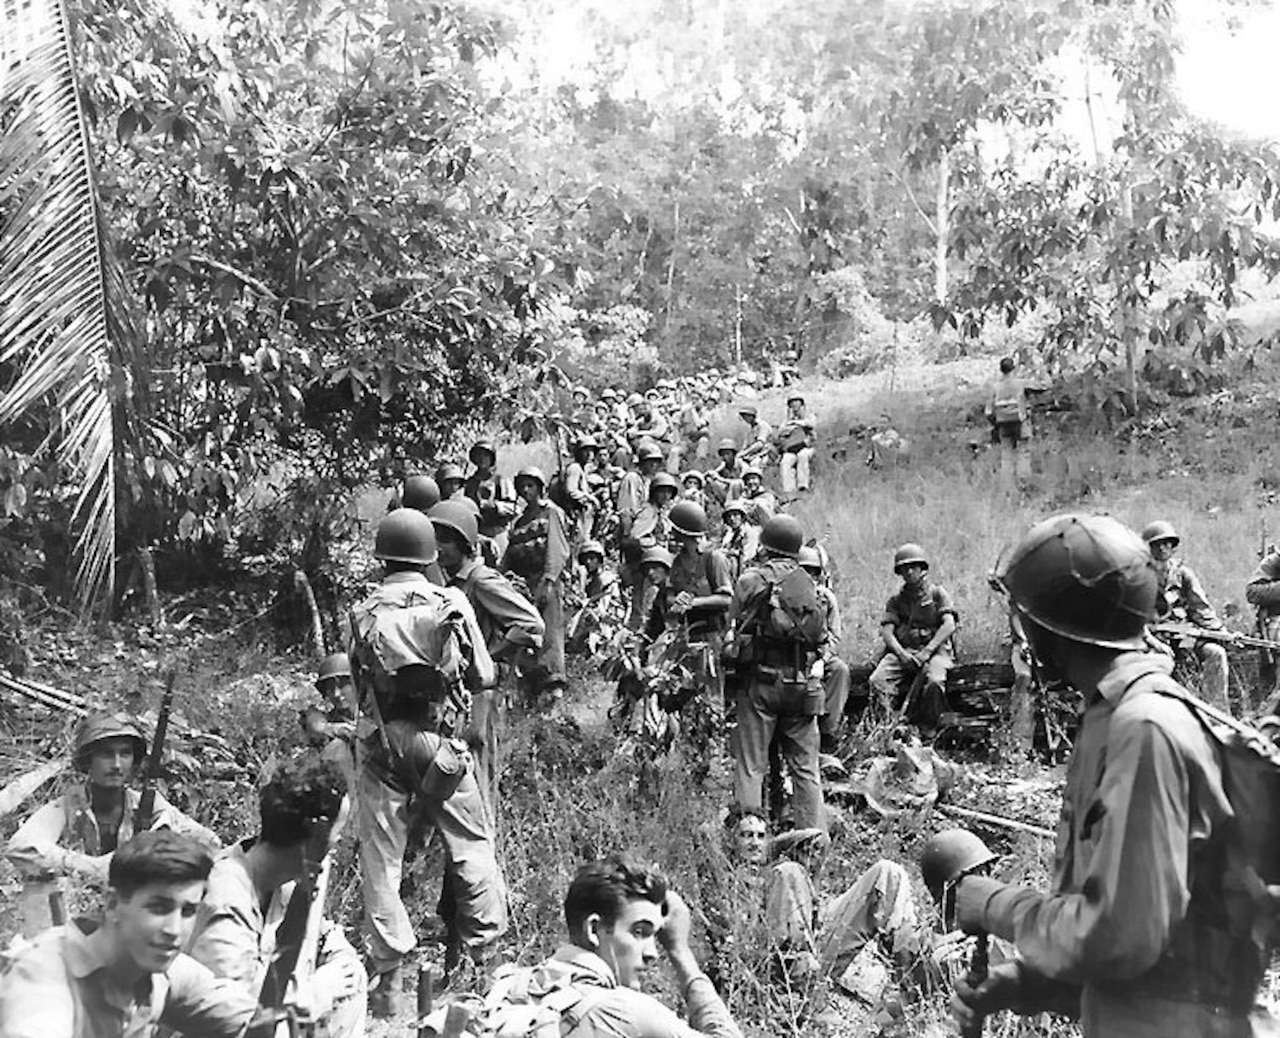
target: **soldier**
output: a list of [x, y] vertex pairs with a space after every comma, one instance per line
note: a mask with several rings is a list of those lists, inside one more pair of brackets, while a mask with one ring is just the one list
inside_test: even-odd
[[742, 479], [743, 491], [740, 500], [746, 511], [747, 521], [762, 527], [778, 510], [777, 498], [772, 492], [764, 488], [762, 472], [758, 467], [748, 466], [743, 469]]
[[435, 479], [425, 474], [414, 474], [405, 478], [399, 501], [394, 507], [413, 508], [425, 513], [441, 499], [440, 489]]
[[620, 626], [625, 619], [623, 597], [616, 573], [605, 566], [605, 554], [603, 544], [595, 540], [587, 540], [578, 551], [578, 583], [575, 597], [579, 605], [569, 622], [566, 634], [566, 646], [569, 651], [594, 653], [603, 628], [613, 625]]
[[[1257, 629], [1259, 637], [1275, 642], [1280, 642], [1280, 552], [1273, 547], [1262, 555], [1258, 567], [1248, 582], [1245, 590], [1246, 600], [1257, 608]], [[1277, 697], [1277, 656], [1275, 650], [1263, 650], [1260, 678], [1269, 695], [1263, 706], [1262, 713], [1271, 713], [1280, 707]]]
[[843, 632], [842, 619], [837, 597], [826, 581], [825, 568], [822, 554], [816, 547], [804, 546], [798, 558], [799, 564], [814, 578], [826, 616], [827, 640], [822, 654], [824, 697], [824, 711], [819, 721], [820, 746], [823, 753], [835, 754], [842, 728], [850, 689], [851, 678], [848, 665], [838, 654]]
[[[433, 522], [416, 510], [401, 509], [383, 518], [376, 533], [375, 556], [385, 564], [382, 585], [352, 610], [350, 656], [361, 715], [374, 721], [373, 730], [360, 741], [355, 815], [370, 974], [373, 980], [370, 1008], [376, 1017], [394, 1016], [401, 996], [400, 964], [418, 940], [399, 892], [411, 810], [438, 831], [445, 850], [445, 882], [439, 910], [448, 934], [445, 965], [452, 970], [465, 953], [479, 963], [488, 945], [507, 929], [506, 889], [496, 857], [492, 824], [469, 761], [461, 766], [452, 755], [452, 737], [463, 736], [475, 743], [479, 726], [471, 714], [471, 692], [493, 686], [496, 674], [471, 605], [457, 588], [440, 588], [426, 579], [425, 570], [438, 560]], [[420, 784], [418, 778], [443, 754], [459, 784], [441, 796]]]
[[[146, 740], [137, 722], [121, 713], [97, 713], [84, 718], [76, 731], [72, 764], [85, 777], [83, 782], [36, 810], [10, 838], [5, 855], [24, 879], [21, 897], [24, 935], [33, 936], [52, 924], [49, 896], [63, 889], [66, 879], [100, 888], [106, 883], [113, 852], [134, 834], [142, 794], [130, 787], [147, 752]], [[214, 833], [176, 809], [156, 791], [152, 814], [144, 823], [147, 829], [169, 829], [195, 838], [215, 849], [222, 844]]]
[[1145, 543], [1122, 523], [1105, 516], [1061, 515], [1035, 525], [1000, 566], [996, 576], [1022, 618], [1032, 651], [1046, 678], [1064, 680], [1083, 694], [1085, 705], [1067, 773], [1050, 894], [972, 874], [957, 878], [950, 901], [959, 925], [969, 933], [984, 932], [1016, 944], [1017, 959], [991, 966], [984, 977], [957, 981], [953, 1010], [966, 1030], [982, 1016], [1003, 1009], [1031, 1015], [1049, 1009], [1079, 1017], [1083, 1036], [1251, 1035], [1274, 1033], [1275, 1022], [1257, 1000], [1269, 958], [1255, 941], [1259, 920], [1275, 911], [1252, 894], [1260, 884], [1239, 849], [1237, 806], [1227, 798], [1222, 749], [1193, 709], [1190, 695], [1172, 679], [1169, 658], [1146, 650], [1145, 628], [1155, 614], [1161, 579]]
[[738, 415], [748, 428], [746, 442], [738, 455], [744, 464], [753, 464], [762, 468], [768, 462], [771, 450], [772, 430], [770, 424], [759, 417], [757, 405], [753, 404], [744, 404], [738, 407]]
[[464, 487], [466, 480], [465, 472], [460, 465], [451, 462], [440, 465], [436, 470], [435, 479], [439, 489], [441, 500], [448, 500], [465, 497]]
[[649, 399], [639, 398], [633, 407], [635, 420], [627, 433], [631, 441], [638, 444], [643, 441], [650, 441], [657, 444], [662, 449], [664, 460], [671, 447], [672, 437], [670, 424], [661, 411]]
[[564, 471], [564, 489], [571, 506], [568, 516], [573, 530], [572, 543], [581, 544], [592, 536], [595, 525], [595, 496], [590, 479], [598, 467], [599, 443], [592, 435], [582, 435], [573, 446], [573, 459]]
[[745, 567], [753, 561], [758, 553], [760, 526], [748, 521], [746, 504], [739, 498], [733, 498], [726, 502], [722, 514], [725, 528], [722, 537], [721, 546], [729, 562], [732, 576], [735, 581]]
[[508, 547], [501, 568], [514, 573], [526, 583], [545, 624], [544, 641], [535, 676], [531, 678], [531, 690], [553, 702], [561, 698], [567, 682], [564, 652], [565, 630], [562, 581], [570, 556], [568, 523], [562, 510], [546, 498], [547, 478], [539, 468], [530, 466], [521, 470], [515, 480], [517, 492], [525, 503], [525, 508], [511, 528]]
[[476, 469], [466, 480], [463, 486], [465, 496], [475, 503], [479, 510], [478, 534], [496, 542], [496, 550], [499, 555], [506, 548], [502, 541], [510, 524], [520, 509], [518, 499], [511, 481], [496, 472], [497, 451], [493, 441], [479, 440], [469, 450], [469, 459]]
[[189, 837], [165, 830], [136, 834], [120, 844], [107, 869], [107, 893], [100, 925], [79, 920], [47, 930], [31, 943], [12, 950], [7, 969], [0, 976], [0, 1038], [151, 1038], [172, 1028], [194, 1038], [238, 1038], [243, 1035], [259, 1004], [231, 981], [221, 980], [181, 951], [191, 931], [213, 862], [208, 851]]
[[701, 507], [705, 507], [706, 503], [705, 486], [705, 476], [697, 470], [691, 470], [681, 475], [681, 498], [697, 504]]
[[[659, 872], [626, 856], [613, 856], [580, 868], [563, 900], [569, 940], [533, 971], [562, 1008], [561, 1028], [577, 1038], [741, 1038], [741, 1034], [712, 983], [702, 971], [690, 946], [691, 910]], [[687, 1022], [652, 996], [640, 990], [644, 974], [658, 959], [660, 945], [665, 950], [685, 1006]]]
[[[448, 586], [460, 590], [471, 604], [488, 652], [494, 661], [522, 671], [535, 669], [545, 638], [545, 625], [541, 615], [504, 575], [476, 558], [479, 539], [477, 521], [469, 509], [454, 501], [440, 502], [429, 514], [435, 532], [439, 561]], [[480, 757], [477, 770], [481, 791], [491, 809], [495, 804], [500, 732], [502, 726], [501, 697], [496, 688], [475, 690], [473, 702], [477, 742], [472, 748]]]
[[741, 478], [744, 465], [738, 458], [737, 446], [733, 438], [724, 438], [718, 443], [717, 454], [720, 459], [720, 464], [707, 473], [706, 477], [708, 490], [717, 501], [723, 504], [727, 500], [739, 497], [742, 489]]
[[[213, 864], [189, 946], [189, 955], [219, 977], [235, 982], [249, 997], [257, 998], [279, 949], [279, 931], [293, 897], [305, 897], [331, 845], [340, 816], [346, 811], [345, 780], [339, 767], [318, 758], [305, 758], [280, 768], [259, 792], [259, 832], [222, 851]], [[329, 1038], [356, 1038], [363, 1033], [367, 1000], [364, 970], [358, 955], [336, 923], [322, 920], [314, 972], [299, 985], [298, 1004]]]
[[948, 672], [954, 664], [953, 635], [957, 626], [957, 614], [948, 591], [929, 580], [929, 561], [920, 545], [908, 543], [901, 546], [894, 555], [894, 573], [903, 580], [901, 589], [887, 601], [880, 629], [885, 650], [868, 681], [882, 709], [887, 715], [900, 697], [905, 697], [903, 708], [920, 729], [922, 737], [927, 740], [934, 734], [945, 706], [945, 689]]
[[1012, 486], [1016, 478], [1022, 478], [1029, 473], [1029, 459], [1020, 446], [1027, 433], [1028, 412], [1026, 402], [1026, 383], [1014, 373], [1016, 365], [1013, 357], [1003, 357], [999, 365], [999, 373], [993, 386], [990, 398], [985, 407], [986, 416], [992, 427], [993, 439], [999, 446], [1001, 482], [1006, 486]]
[[[649, 483], [649, 499], [639, 512], [632, 526], [631, 537], [641, 553], [653, 547], [667, 547], [670, 531], [668, 514], [680, 488], [674, 477], [664, 471], [655, 473]], [[629, 621], [632, 628], [637, 628], [648, 614], [651, 601], [648, 587], [642, 582], [633, 586], [633, 591]]]
[[322, 661], [318, 671], [315, 686], [321, 697], [321, 705], [306, 708], [302, 713], [302, 724], [311, 744], [320, 750], [320, 756], [340, 767], [349, 787], [354, 785], [355, 775], [354, 742], [356, 727], [355, 723], [357, 708], [355, 692], [352, 684], [350, 662], [346, 652], [332, 653]]
[[670, 472], [678, 472], [683, 464], [690, 458], [699, 463], [708, 456], [709, 429], [710, 421], [708, 408], [704, 407], [698, 394], [694, 391], [680, 410], [677, 422], [679, 439], [669, 459]]
[[730, 616], [734, 631], [730, 655], [740, 669], [736, 708], [735, 773], [735, 800], [742, 810], [760, 812], [763, 806], [763, 784], [775, 731], [791, 775], [794, 794], [793, 827], [826, 829], [819, 769], [819, 734], [817, 720], [823, 711], [822, 688], [810, 674], [821, 653], [825, 634], [815, 585], [796, 563], [804, 532], [793, 517], [782, 515], [771, 518], [760, 533], [760, 558], [740, 576], [734, 588]]
[[805, 401], [803, 396], [796, 391], [788, 396], [786, 418], [778, 431], [776, 439], [780, 457], [780, 468], [783, 493], [807, 492], [811, 486], [811, 463], [814, 452], [816, 418], [804, 411]]
[[[1156, 607], [1156, 622], [1190, 623], [1205, 630], [1224, 631], [1224, 625], [1209, 602], [1195, 573], [1174, 555], [1181, 539], [1168, 521], [1159, 520], [1149, 524], [1141, 533], [1155, 562], [1161, 581]], [[1225, 646], [1215, 642], [1197, 639], [1183, 639], [1174, 651], [1192, 650], [1201, 662], [1203, 679], [1202, 690], [1206, 700], [1225, 711], [1230, 711], [1228, 696], [1228, 660]]]

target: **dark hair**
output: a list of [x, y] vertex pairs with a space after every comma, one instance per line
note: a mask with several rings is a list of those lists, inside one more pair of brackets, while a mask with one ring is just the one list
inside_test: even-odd
[[744, 808], [735, 804], [730, 807], [725, 817], [725, 828], [731, 834], [735, 834], [738, 826], [746, 818], [755, 818], [765, 823], [766, 831], [769, 827], [767, 819], [762, 809], [751, 807]]
[[612, 855], [604, 859], [582, 866], [567, 891], [564, 903], [565, 918], [571, 939], [579, 937], [586, 919], [593, 914], [599, 915], [606, 925], [612, 925], [630, 901], [647, 900], [658, 905], [664, 904], [668, 887], [667, 878], [654, 866], [647, 866], [628, 856]]
[[111, 859], [108, 869], [108, 886], [121, 897], [128, 898], [143, 887], [152, 884], [174, 884], [207, 880], [213, 864], [212, 856], [202, 845], [190, 837], [162, 829], [137, 834], [118, 847]]
[[337, 764], [313, 755], [307, 755], [281, 767], [261, 790], [259, 797], [262, 842], [278, 847], [300, 844], [308, 839], [316, 823], [330, 824], [338, 817], [346, 787], [345, 777]]
[[1005, 357], [1001, 359], [999, 366], [1002, 373], [1009, 373], [1013, 371], [1016, 363], [1012, 357]]

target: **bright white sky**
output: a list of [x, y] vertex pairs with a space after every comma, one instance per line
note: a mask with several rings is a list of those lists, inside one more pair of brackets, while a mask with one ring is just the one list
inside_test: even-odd
[[1184, 48], [1177, 66], [1177, 77], [1185, 104], [1195, 113], [1248, 136], [1280, 141], [1280, 104], [1275, 81], [1277, 54], [1280, 47], [1280, 11], [1272, 3], [1259, 10], [1244, 9], [1240, 12], [1241, 26], [1233, 34], [1222, 25], [1222, 0], [1179, 0], [1177, 7]]

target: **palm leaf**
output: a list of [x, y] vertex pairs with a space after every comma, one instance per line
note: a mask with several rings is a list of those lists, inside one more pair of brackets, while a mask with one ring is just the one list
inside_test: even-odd
[[108, 246], [95, 179], [88, 131], [80, 103], [67, 14], [61, 0], [0, 0], [0, 233], [0, 363], [14, 367], [18, 377], [0, 395], [0, 425], [53, 405], [50, 440], [80, 486], [71, 524], [76, 529], [77, 583], [86, 605], [100, 590], [113, 590], [116, 543], [116, 463], [121, 444], [136, 337], [124, 282]]

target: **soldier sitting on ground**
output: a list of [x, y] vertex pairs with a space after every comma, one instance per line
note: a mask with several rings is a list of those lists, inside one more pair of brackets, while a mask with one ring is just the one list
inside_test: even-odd
[[716, 449], [721, 462], [706, 474], [706, 482], [708, 491], [718, 502], [723, 503], [730, 499], [738, 497], [741, 493], [741, 475], [745, 464], [738, 459], [737, 445], [732, 438], [723, 438]]
[[107, 870], [107, 891], [101, 924], [81, 919], [48, 930], [13, 955], [0, 980], [0, 1038], [153, 1038], [162, 1028], [201, 1038], [240, 1038], [253, 1016], [259, 1002], [231, 981], [221, 980], [181, 951], [193, 927], [212, 863], [209, 852], [191, 838], [168, 830], [136, 834], [118, 847]]
[[901, 546], [894, 555], [894, 573], [903, 580], [901, 589], [888, 600], [881, 624], [884, 652], [868, 681], [881, 709], [887, 715], [901, 701], [909, 719], [917, 724], [924, 739], [933, 738], [945, 706], [946, 677], [954, 663], [953, 635], [957, 625], [957, 614], [948, 591], [929, 580], [929, 563], [922, 547], [909, 543]]
[[[1156, 603], [1156, 622], [1188, 623], [1209, 631], [1224, 631], [1224, 626], [1210, 603], [1196, 574], [1175, 553], [1181, 540], [1171, 523], [1160, 520], [1150, 523], [1141, 533], [1152, 554], [1160, 580], [1160, 591]], [[1225, 647], [1217, 642], [1191, 638], [1179, 638], [1161, 635], [1163, 643], [1174, 642], [1172, 649], [1174, 655], [1191, 651], [1199, 658], [1202, 668], [1202, 694], [1207, 701], [1225, 711], [1231, 710], [1228, 699], [1228, 660]]]
[[[137, 722], [121, 713], [101, 713], [88, 716], [77, 729], [72, 759], [75, 769], [83, 774], [86, 781], [36, 810], [11, 837], [5, 855], [23, 877], [22, 908], [24, 934], [31, 936], [51, 924], [49, 897], [67, 879], [100, 887], [106, 882], [113, 852], [134, 834], [142, 794], [129, 787], [146, 755], [147, 743]], [[197, 838], [214, 849], [221, 845], [217, 835], [181, 812], [156, 791], [151, 818], [143, 821], [147, 829], [168, 829]]]
[[755, 525], [761, 527], [778, 512], [778, 502], [776, 496], [763, 486], [763, 475], [760, 467], [748, 466], [743, 469], [743, 491], [740, 500], [746, 512], [747, 521]]
[[[315, 879], [346, 807], [344, 775], [334, 764], [311, 756], [281, 767], [259, 793], [260, 832], [224, 850], [214, 861], [189, 947], [189, 954], [219, 977], [233, 981], [248, 995], [257, 998], [280, 947], [277, 937], [293, 897], [308, 897], [308, 885]], [[299, 1002], [329, 1038], [350, 1038], [363, 1034], [366, 1005], [365, 974], [359, 956], [334, 921], [322, 923], [314, 970], [299, 992]]]
[[739, 418], [747, 425], [747, 439], [739, 454], [740, 458], [744, 464], [760, 466], [761, 470], [769, 460], [772, 450], [772, 429], [768, 422], [760, 418], [756, 404], [743, 404], [738, 409]]

